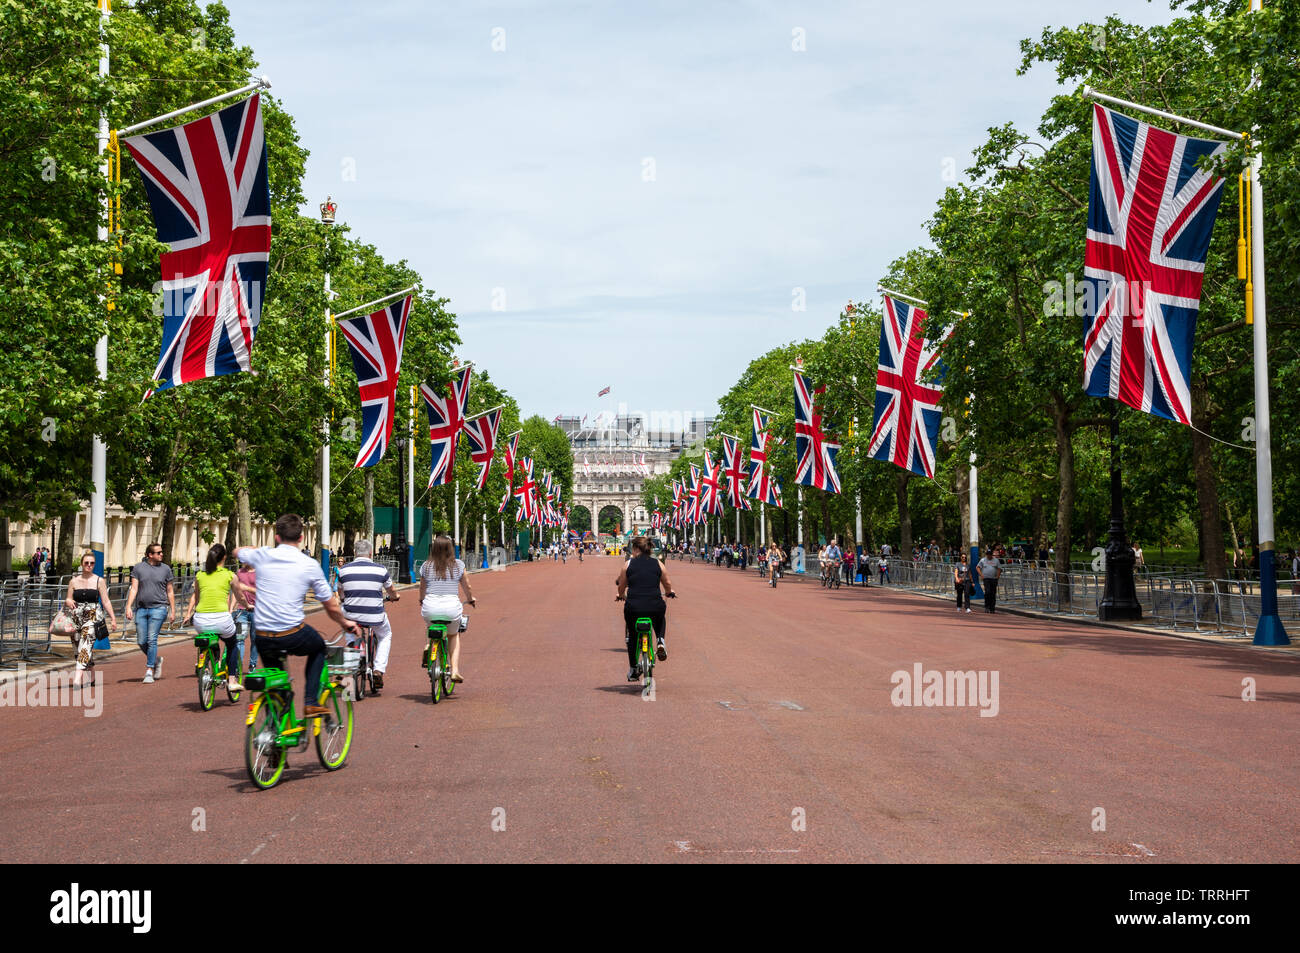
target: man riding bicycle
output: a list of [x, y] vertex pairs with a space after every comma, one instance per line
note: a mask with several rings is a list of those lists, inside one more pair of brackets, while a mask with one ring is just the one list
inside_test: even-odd
[[657, 657], [660, 662], [667, 660], [665, 640], [666, 608], [664, 596], [671, 597], [675, 595], [663, 564], [651, 555], [651, 545], [648, 537], [641, 536], [631, 539], [632, 555], [618, 576], [616, 601], [625, 601], [624, 616], [627, 635], [627, 647], [629, 663], [628, 681], [634, 681], [639, 677], [636, 668], [638, 649], [637, 641], [631, 637], [638, 617], [650, 617], [656, 638]]
[[355, 636], [360, 627], [344, 615], [337, 596], [331, 590], [319, 563], [299, 550], [304, 522], [297, 514], [284, 514], [274, 524], [275, 547], [242, 548], [237, 551], [237, 558], [257, 570], [257, 598], [253, 608], [256, 649], [267, 667], [283, 667], [285, 655], [306, 656], [306, 683], [304, 695], [304, 719], [328, 715], [327, 709], [319, 705], [320, 681], [325, 662], [326, 646], [320, 634], [304, 621], [303, 602], [309, 588], [321, 603], [330, 619]]
[[[383, 689], [383, 679], [390, 653], [392, 630], [383, 604], [385, 593], [396, 602], [400, 597], [387, 568], [374, 562], [371, 557], [373, 550], [371, 541], [362, 539], [354, 543], [355, 558], [338, 571], [338, 594], [343, 600], [343, 609], [345, 616], [362, 626], [370, 627], [376, 638], [375, 657], [372, 661], [374, 672], [374, 686], [376, 690]], [[349, 638], [349, 646], [356, 641]]]
[[843, 553], [837, 543], [836, 539], [832, 538], [831, 544], [822, 551], [823, 565], [823, 570], [827, 578], [828, 585], [838, 582], [839, 574], [843, 557]]

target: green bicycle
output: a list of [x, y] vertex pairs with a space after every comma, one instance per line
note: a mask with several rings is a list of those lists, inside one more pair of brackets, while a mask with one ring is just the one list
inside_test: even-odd
[[[228, 700], [233, 704], [239, 700], [241, 692], [231, 690], [229, 686], [230, 673], [226, 659], [226, 652], [219, 634], [214, 632], [200, 632], [193, 638], [198, 651], [196, 666], [196, 676], [198, 681], [199, 701], [202, 710], [209, 711], [214, 707], [218, 682], [225, 683]], [[237, 659], [233, 677], [237, 683], [240, 677], [240, 663]]]
[[653, 674], [655, 661], [655, 654], [653, 646], [653, 621], [647, 617], [638, 617], [635, 621], [635, 635], [639, 642], [638, 658], [636, 668], [643, 687], [652, 689], [654, 682]]
[[430, 679], [432, 699], [435, 704], [453, 693], [455, 686], [451, 676], [449, 641], [447, 630], [448, 621], [430, 621], [428, 628], [428, 643], [422, 658], [422, 666], [426, 668]]
[[246, 718], [246, 765], [250, 779], [260, 789], [270, 788], [279, 781], [287, 764], [288, 751], [305, 749], [311, 734], [321, 765], [332, 772], [343, 766], [349, 753], [353, 731], [353, 707], [351, 681], [356, 674], [358, 660], [355, 653], [348, 655], [342, 645], [330, 645], [327, 650], [326, 665], [321, 674], [319, 705], [327, 709], [327, 715], [301, 720], [295, 712], [292, 685], [288, 672], [280, 668], [261, 668], [250, 671], [244, 681], [245, 689], [255, 693]]

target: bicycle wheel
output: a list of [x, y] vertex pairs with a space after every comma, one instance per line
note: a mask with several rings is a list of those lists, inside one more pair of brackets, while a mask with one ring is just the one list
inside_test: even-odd
[[250, 780], [260, 789], [267, 789], [276, 784], [282, 775], [286, 761], [286, 750], [278, 745], [281, 716], [279, 706], [271, 696], [263, 695], [252, 703], [246, 722], [246, 766]]
[[442, 674], [443, 660], [440, 640], [433, 640], [430, 646], [428, 666], [428, 672], [431, 683], [431, 692], [433, 703], [437, 704], [442, 698]]
[[216, 690], [216, 668], [214, 654], [211, 648], [204, 650], [197, 673], [200, 708], [205, 711], [211, 710], [215, 702]]
[[235, 667], [233, 672], [228, 672], [226, 684], [226, 692], [228, 699], [231, 703], [237, 703], [242, 693], [241, 691], [232, 691], [229, 686], [229, 679], [233, 677], [236, 682], [242, 683], [241, 659], [236, 658]]
[[378, 690], [375, 683], [375, 674], [374, 664], [377, 653], [377, 638], [372, 632], [367, 641], [367, 657], [366, 672], [367, 690], [372, 695], [378, 694]]
[[440, 656], [446, 660], [441, 667], [441, 675], [443, 696], [448, 697], [453, 693], [455, 686], [451, 676], [450, 657], [447, 645], [444, 641]]
[[646, 651], [642, 651], [639, 656], [638, 667], [643, 687], [647, 686], [652, 680], [653, 667], [650, 655]]
[[314, 720], [312, 729], [315, 735], [318, 757], [322, 766], [331, 771], [342, 767], [349, 753], [353, 729], [353, 704], [345, 698], [339, 685], [332, 685], [322, 692], [319, 704], [328, 710], [328, 715]]

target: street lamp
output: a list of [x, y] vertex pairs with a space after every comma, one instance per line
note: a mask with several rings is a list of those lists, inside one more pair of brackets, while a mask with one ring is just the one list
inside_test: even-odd
[[405, 470], [403, 463], [409, 440], [404, 436], [398, 436], [395, 441], [399, 452], [398, 483], [398, 520], [392, 536], [393, 541], [392, 550], [398, 561], [398, 577], [400, 583], [408, 585], [411, 581], [410, 566], [407, 554], [405, 499], [405, 488], [403, 484], [403, 474]]
[[[323, 442], [321, 453], [320, 560], [324, 574], [329, 580], [331, 567], [330, 482], [330, 421], [327, 413], [323, 423]], [[324, 287], [326, 304], [325, 313], [326, 322], [323, 378], [327, 395], [331, 386], [330, 374], [332, 337], [332, 299], [329, 245], [329, 237], [327, 229], [324, 262]], [[322, 224], [334, 226], [337, 206], [328, 195], [327, 200], [319, 205]]]

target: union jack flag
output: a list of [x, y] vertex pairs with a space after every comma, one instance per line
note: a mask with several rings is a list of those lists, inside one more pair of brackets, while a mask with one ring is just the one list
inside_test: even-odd
[[797, 370], [794, 374], [796, 447], [796, 484], [816, 487], [829, 492], [840, 492], [840, 483], [835, 466], [839, 445], [828, 441], [822, 429], [822, 418], [814, 399], [825, 392], [825, 386], [813, 388], [810, 380]]
[[610, 393], [611, 388], [610, 386], [606, 386], [598, 392], [598, 397], [600, 397]]
[[428, 487], [449, 484], [454, 476], [454, 464], [458, 438], [463, 426], [469, 396], [472, 365], [466, 365], [456, 371], [452, 381], [448, 383], [445, 396], [441, 396], [425, 383], [420, 387], [429, 420], [431, 447], [431, 465]]
[[1084, 275], [1092, 293], [1085, 296], [1084, 339], [1084, 383], [1087, 394], [1110, 398], [1155, 415], [1190, 425], [1190, 364], [1206, 258], [1224, 181], [1197, 168], [1198, 159], [1223, 153], [1226, 143], [1180, 136], [1095, 104], [1094, 113], [1091, 185]]
[[513, 488], [512, 484], [508, 483], [500, 504], [498, 508], [498, 514], [502, 514], [505, 510], [513, 494]]
[[886, 295], [880, 338], [878, 371], [872, 434], [867, 454], [874, 459], [886, 461], [930, 478], [934, 475], [936, 446], [941, 418], [939, 405], [943, 392], [942, 385], [925, 380], [934, 369], [942, 380], [944, 366], [939, 357], [939, 345], [924, 338], [925, 311]]
[[751, 507], [744, 493], [744, 485], [745, 471], [742, 454], [737, 439], [727, 435], [723, 435], [723, 468], [728, 479], [727, 492], [728, 502], [733, 508], [749, 510]]
[[479, 467], [477, 486], [480, 491], [486, 488], [494, 452], [497, 433], [500, 425], [503, 408], [498, 408], [465, 421], [464, 427], [469, 444], [471, 458]]
[[781, 508], [781, 489], [778, 481], [771, 475], [767, 459], [767, 450], [771, 434], [768, 428], [768, 416], [755, 408], [751, 408], [753, 421], [750, 460], [749, 480], [746, 492], [748, 497]]
[[395, 398], [405, 333], [412, 304], [412, 295], [406, 297], [374, 313], [338, 321], [338, 327], [349, 346], [353, 367], [358, 381], [362, 411], [362, 437], [354, 468], [375, 466], [382, 458], [391, 437], [395, 416]]
[[513, 485], [513, 479], [515, 467], [515, 462], [518, 457], [518, 446], [521, 433], [517, 431], [508, 438], [504, 451], [505, 459], [505, 477], [508, 491]]
[[158, 240], [170, 247], [160, 257], [164, 310], [160, 358], [154, 373], [154, 392], [200, 379], [250, 370], [250, 352], [260, 319], [267, 275], [271, 232], [271, 216], [266, 151], [259, 94], [247, 99], [201, 119], [180, 126], [123, 140], [137, 164], [152, 211]]
[[705, 450], [705, 466], [701, 480], [700, 501], [700, 511], [702, 516], [721, 514], [723, 509], [721, 482], [723, 474], [723, 468], [721, 462], [714, 463], [710, 452]]
[[531, 524], [537, 521], [536, 486], [533, 477], [533, 461], [529, 456], [521, 459], [521, 467], [524, 472], [520, 486], [513, 491], [513, 495], [519, 500], [519, 513], [516, 518]]
[[685, 513], [688, 523], [697, 523], [701, 521], [701, 513], [700, 500], [702, 489], [700, 481], [700, 468], [690, 463], [689, 468], [691, 485], [687, 493], [687, 498], [685, 506]]
[[651, 519], [651, 526], [657, 533], [663, 526], [664, 514], [656, 509], [652, 514]]

